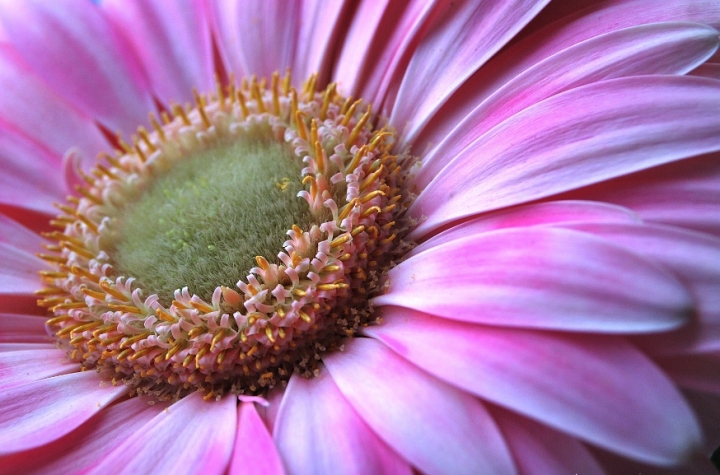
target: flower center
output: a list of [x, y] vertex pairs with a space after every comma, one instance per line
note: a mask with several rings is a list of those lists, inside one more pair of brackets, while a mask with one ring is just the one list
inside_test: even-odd
[[198, 152], [186, 158], [156, 179], [138, 201], [125, 209], [118, 219], [119, 240], [113, 254], [117, 271], [122, 275], [134, 276], [142, 288], [152, 288], [164, 305], [171, 304], [176, 289], [187, 286], [190, 291], [208, 302], [219, 283], [232, 288], [255, 264], [255, 256], [265, 256], [276, 265], [280, 263], [276, 256], [286, 238], [287, 231], [295, 224], [302, 229], [308, 229], [313, 223], [313, 216], [306, 201], [296, 196], [302, 188], [301, 177], [302, 163], [286, 144], [250, 137]]
[[120, 139], [121, 150], [97, 164], [68, 205], [57, 205], [64, 213], [51, 223], [61, 230], [46, 235], [57, 242], [46, 247], [52, 253], [39, 255], [56, 267], [40, 273], [47, 287], [39, 291], [39, 304], [53, 313], [48, 323], [73, 359], [119, 383], [129, 384], [133, 391], [172, 400], [199, 389], [210, 399], [227, 392], [258, 394], [287, 381], [292, 373], [312, 376], [323, 352], [337, 349], [343, 340], [375, 320], [368, 298], [381, 291], [383, 274], [402, 250], [402, 213], [408, 203], [403, 181], [410, 159], [392, 154], [394, 135], [389, 129], [374, 130], [370, 107], [337, 95], [334, 85], [316, 93], [312, 76], [300, 93], [275, 74], [270, 83], [254, 80], [218, 88], [215, 95], [196, 95], [195, 108], [173, 106], [173, 117], [164, 113], [162, 126], [152, 117], [153, 133], [140, 127], [131, 147]]

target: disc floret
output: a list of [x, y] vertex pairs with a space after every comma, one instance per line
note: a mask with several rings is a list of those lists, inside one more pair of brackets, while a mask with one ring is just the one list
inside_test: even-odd
[[[79, 197], [70, 197], [67, 205], [57, 205], [63, 213], [53, 223], [59, 230], [45, 235], [56, 242], [41, 256], [55, 267], [40, 274], [46, 283], [38, 303], [55, 315], [48, 322], [73, 359], [110, 376], [115, 384], [125, 382], [138, 392], [174, 399], [199, 388], [210, 398], [226, 392], [259, 393], [287, 380], [292, 373], [313, 374], [321, 353], [338, 347], [340, 340], [375, 320], [367, 298], [379, 291], [382, 274], [392, 262], [399, 239], [399, 218], [407, 205], [403, 178], [408, 159], [393, 154], [394, 134], [390, 129], [373, 129], [375, 119], [369, 106], [338, 95], [334, 84], [317, 93], [313, 75], [300, 92], [290, 85], [290, 78], [274, 74], [269, 84], [252, 78], [236, 88], [233, 80], [210, 95], [195, 94], [195, 106], [172, 105], [173, 115], [162, 113], [162, 124], [151, 114], [152, 132], [140, 127], [130, 146], [120, 138], [115, 155], [104, 154], [90, 175], [82, 175], [88, 186], [78, 187]], [[202, 298], [186, 287], [175, 290], [172, 300], [164, 301], [148, 285], [140, 285], [135, 277], [121, 273], [113, 254], [122, 233], [118, 218], [166, 171], [192, 154], [239, 140], [249, 140], [259, 136], [288, 144], [295, 158], [305, 163], [300, 176], [288, 178], [302, 181], [299, 198], [306, 201], [314, 223], [303, 228], [293, 224], [277, 256], [256, 256], [256, 266], [237, 276], [238, 284], [219, 283], [210, 297]], [[276, 184], [280, 188], [289, 184], [284, 179]]]

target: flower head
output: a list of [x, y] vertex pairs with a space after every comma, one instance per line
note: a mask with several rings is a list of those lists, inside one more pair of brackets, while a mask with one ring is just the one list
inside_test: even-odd
[[671, 470], [711, 470], [707, 456], [720, 442], [717, 431], [720, 294], [720, 78], [716, 62], [720, 5], [717, 1], [619, 1], [585, 3], [512, 0], [499, 2], [147, 2], [0, 2], [0, 161], [3, 166], [0, 213], [0, 467], [11, 473], [159, 473], [623, 473]]

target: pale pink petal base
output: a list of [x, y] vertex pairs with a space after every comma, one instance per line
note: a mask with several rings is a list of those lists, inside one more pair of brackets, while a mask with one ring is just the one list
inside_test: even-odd
[[258, 413], [255, 403], [247, 401], [240, 402], [238, 413], [237, 430], [232, 457], [228, 471], [228, 475], [249, 475], [260, 473], [267, 475], [281, 475], [285, 473], [280, 456], [271, 436]]
[[362, 475], [366, 474], [411, 475], [412, 470], [408, 464], [392, 450], [372, 431], [341, 394], [328, 371], [322, 368], [320, 376], [309, 380], [295, 374], [291, 379], [282, 402], [274, 432], [275, 440], [289, 473], [300, 475], [307, 473], [322, 475]]
[[127, 389], [124, 385], [113, 386], [105, 382], [94, 372], [77, 372], [31, 382], [0, 392], [0, 405], [3, 409], [0, 413], [0, 454], [8, 454], [37, 447], [62, 437], [83, 424], [106, 406], [126, 393]]
[[100, 475], [109, 473], [122, 474], [155, 473], [171, 473], [177, 475], [190, 475], [200, 473], [211, 475], [224, 473], [231, 456], [237, 425], [236, 398], [228, 396], [219, 401], [205, 402], [202, 393], [196, 392], [182, 399], [157, 415], [132, 437], [119, 444], [95, 466], [88, 473]]

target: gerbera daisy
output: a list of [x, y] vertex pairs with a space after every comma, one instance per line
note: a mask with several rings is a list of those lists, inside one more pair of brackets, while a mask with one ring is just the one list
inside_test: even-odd
[[0, 1], [0, 409], [0, 473], [490, 473], [494, 474], [609, 473], [714, 473], [708, 456], [720, 443], [720, 70], [717, 54], [720, 1], [532, 1], [236, 1]]

